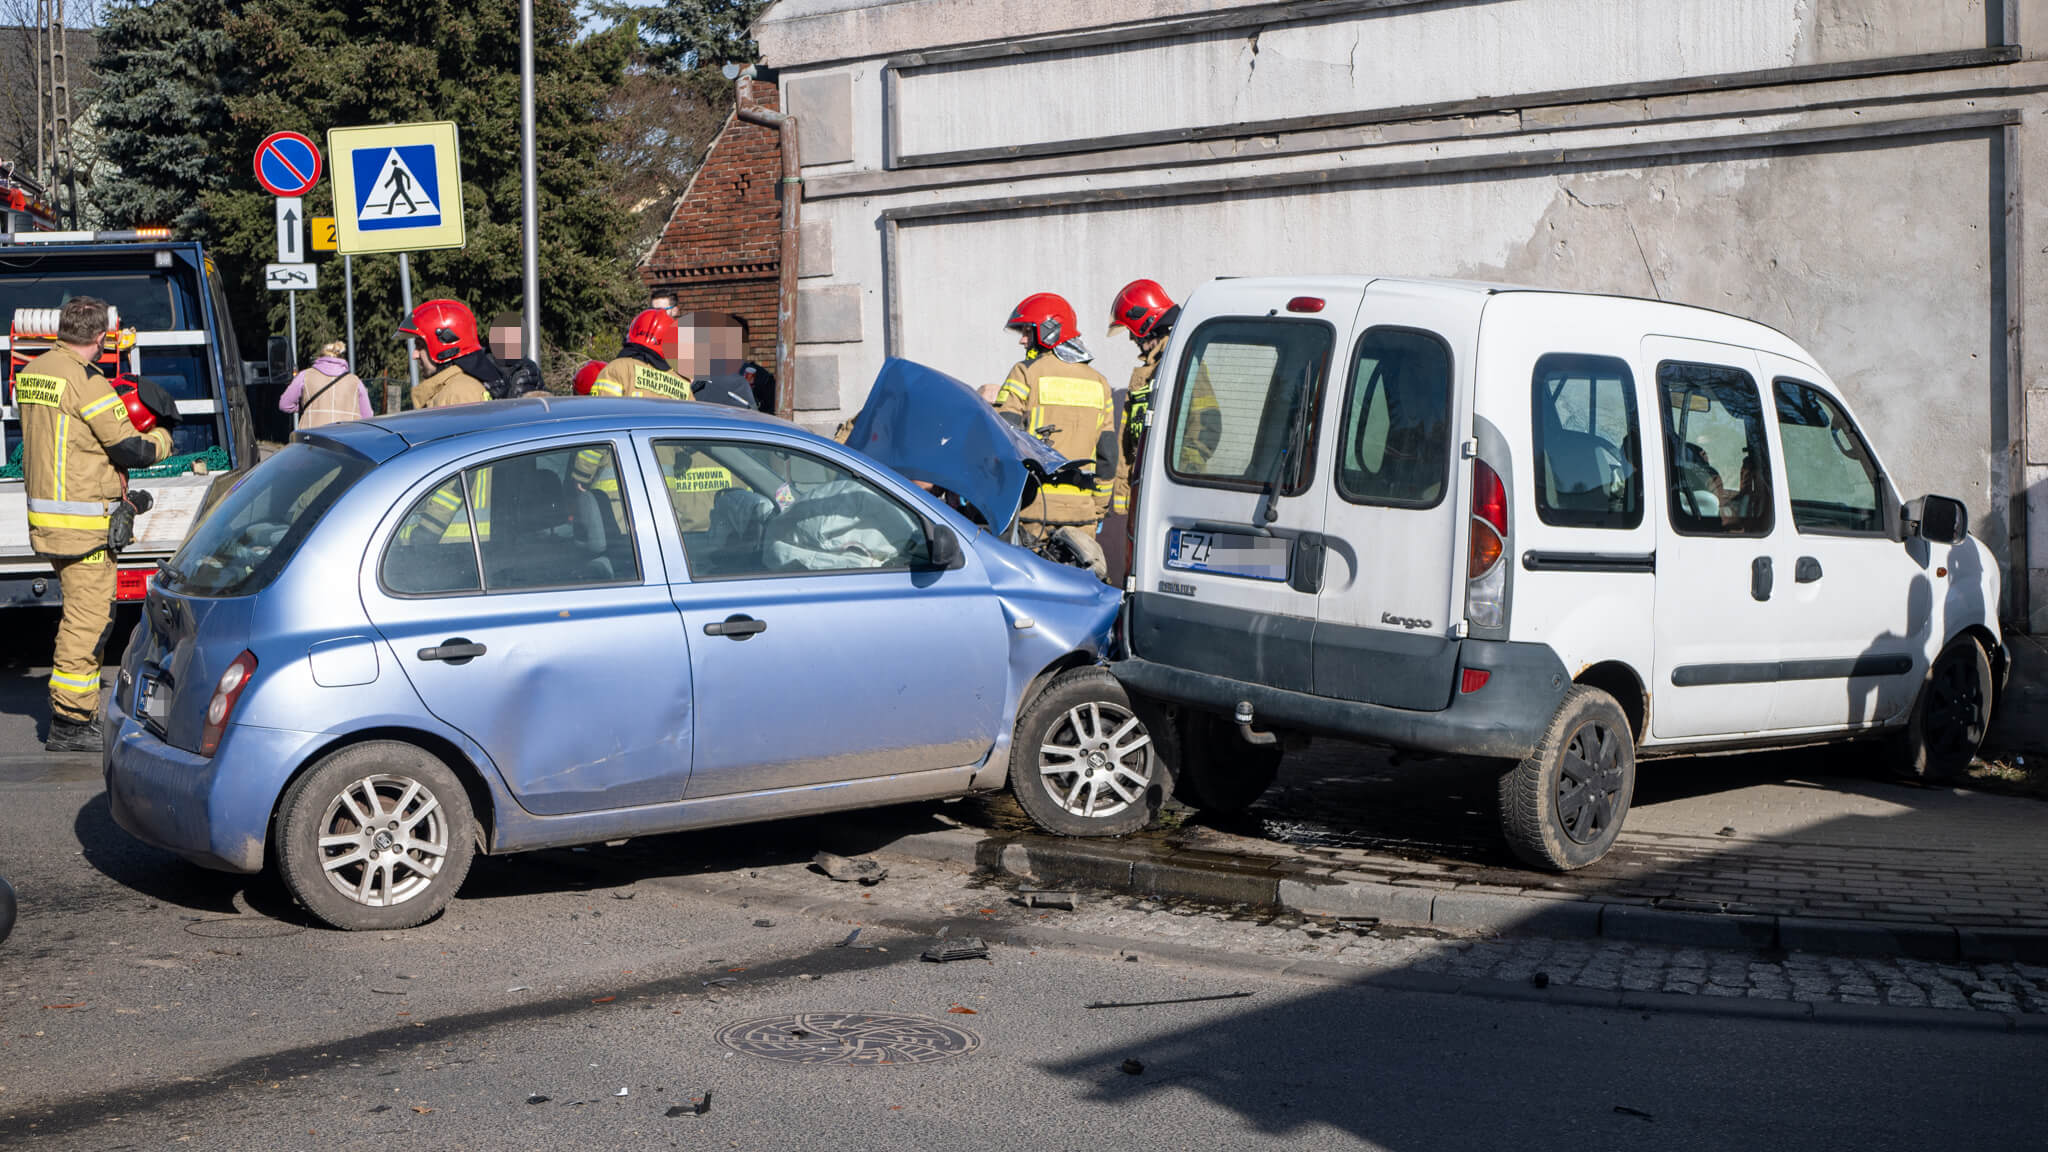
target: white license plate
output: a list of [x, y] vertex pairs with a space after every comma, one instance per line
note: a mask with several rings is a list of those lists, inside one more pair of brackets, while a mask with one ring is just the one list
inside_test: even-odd
[[1169, 532], [1166, 565], [1170, 568], [1278, 582], [1288, 580], [1291, 549], [1290, 541], [1274, 537], [1225, 532], [1174, 529]]

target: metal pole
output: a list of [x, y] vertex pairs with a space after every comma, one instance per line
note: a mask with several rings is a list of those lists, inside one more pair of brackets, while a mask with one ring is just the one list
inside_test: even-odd
[[521, 0], [521, 159], [522, 181], [523, 308], [522, 345], [523, 354], [537, 363], [541, 361], [539, 337], [538, 236], [535, 125], [534, 40], [534, 0]]
[[[410, 279], [409, 253], [400, 252], [399, 257], [400, 281], [402, 303], [406, 317], [409, 318], [413, 310], [412, 295]], [[419, 383], [419, 371], [417, 359], [411, 355], [409, 343], [408, 350], [407, 363], [411, 388], [416, 389]]]
[[344, 304], [346, 353], [350, 370], [354, 370], [356, 366], [355, 331], [353, 312], [353, 272], [351, 255], [343, 255], [345, 289]]
[[787, 420], [794, 417], [796, 334], [798, 310], [797, 284], [800, 261], [800, 219], [802, 187], [797, 118], [786, 113], [768, 111], [754, 105], [752, 95], [753, 67], [738, 72], [735, 114], [739, 120], [777, 130], [781, 164], [777, 347], [777, 386], [775, 415]]
[[289, 311], [288, 331], [289, 335], [289, 364], [294, 374], [297, 370], [297, 360], [299, 353], [297, 342], [297, 291], [288, 291]]

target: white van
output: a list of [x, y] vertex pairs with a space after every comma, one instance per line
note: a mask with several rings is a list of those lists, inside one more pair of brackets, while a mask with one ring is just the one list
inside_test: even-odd
[[1501, 823], [1514, 852], [1536, 866], [1570, 870], [1599, 860], [1613, 844], [1631, 802], [1637, 756], [1796, 744], [1878, 733], [1894, 736], [1903, 767], [1934, 776], [1967, 766], [1982, 738], [2007, 663], [1998, 628], [1999, 571], [1956, 501], [1932, 495], [1902, 506], [1898, 492], [1828, 377], [1795, 342], [1766, 326], [1707, 310], [1631, 299], [1417, 279], [1334, 276], [1215, 280], [1191, 294], [1164, 358], [1141, 480], [1119, 680], [1178, 714], [1177, 791], [1193, 805], [1226, 808], [1249, 804], [1273, 777], [1282, 733], [1322, 732], [1400, 748], [1503, 759]]

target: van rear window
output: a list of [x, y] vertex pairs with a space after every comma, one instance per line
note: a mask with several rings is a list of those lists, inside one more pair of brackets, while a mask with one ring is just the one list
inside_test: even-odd
[[289, 445], [247, 473], [203, 515], [160, 576], [169, 589], [188, 595], [227, 597], [254, 594], [271, 583], [331, 506], [373, 466], [366, 458], [302, 442]]
[[[1332, 329], [1321, 322], [1259, 318], [1229, 318], [1207, 321], [1196, 330], [1184, 356], [1174, 403], [1168, 468], [1177, 479], [1226, 487], [1261, 487], [1273, 481], [1292, 428], [1303, 445], [1313, 444], [1312, 412], [1296, 410], [1318, 399], [1334, 341]], [[1310, 472], [1304, 459], [1290, 467], [1293, 492]]]

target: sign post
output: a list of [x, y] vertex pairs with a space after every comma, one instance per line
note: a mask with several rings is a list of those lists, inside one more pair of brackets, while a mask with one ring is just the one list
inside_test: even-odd
[[301, 197], [318, 183], [323, 158], [311, 139], [300, 133], [283, 131], [268, 135], [257, 147], [254, 159], [254, 171], [259, 183], [278, 198], [276, 204], [277, 263], [266, 266], [265, 281], [267, 289], [289, 291], [288, 331], [291, 367], [296, 368], [298, 349], [296, 334], [297, 292], [317, 287], [317, 272], [307, 260], [302, 227], [305, 219]]

